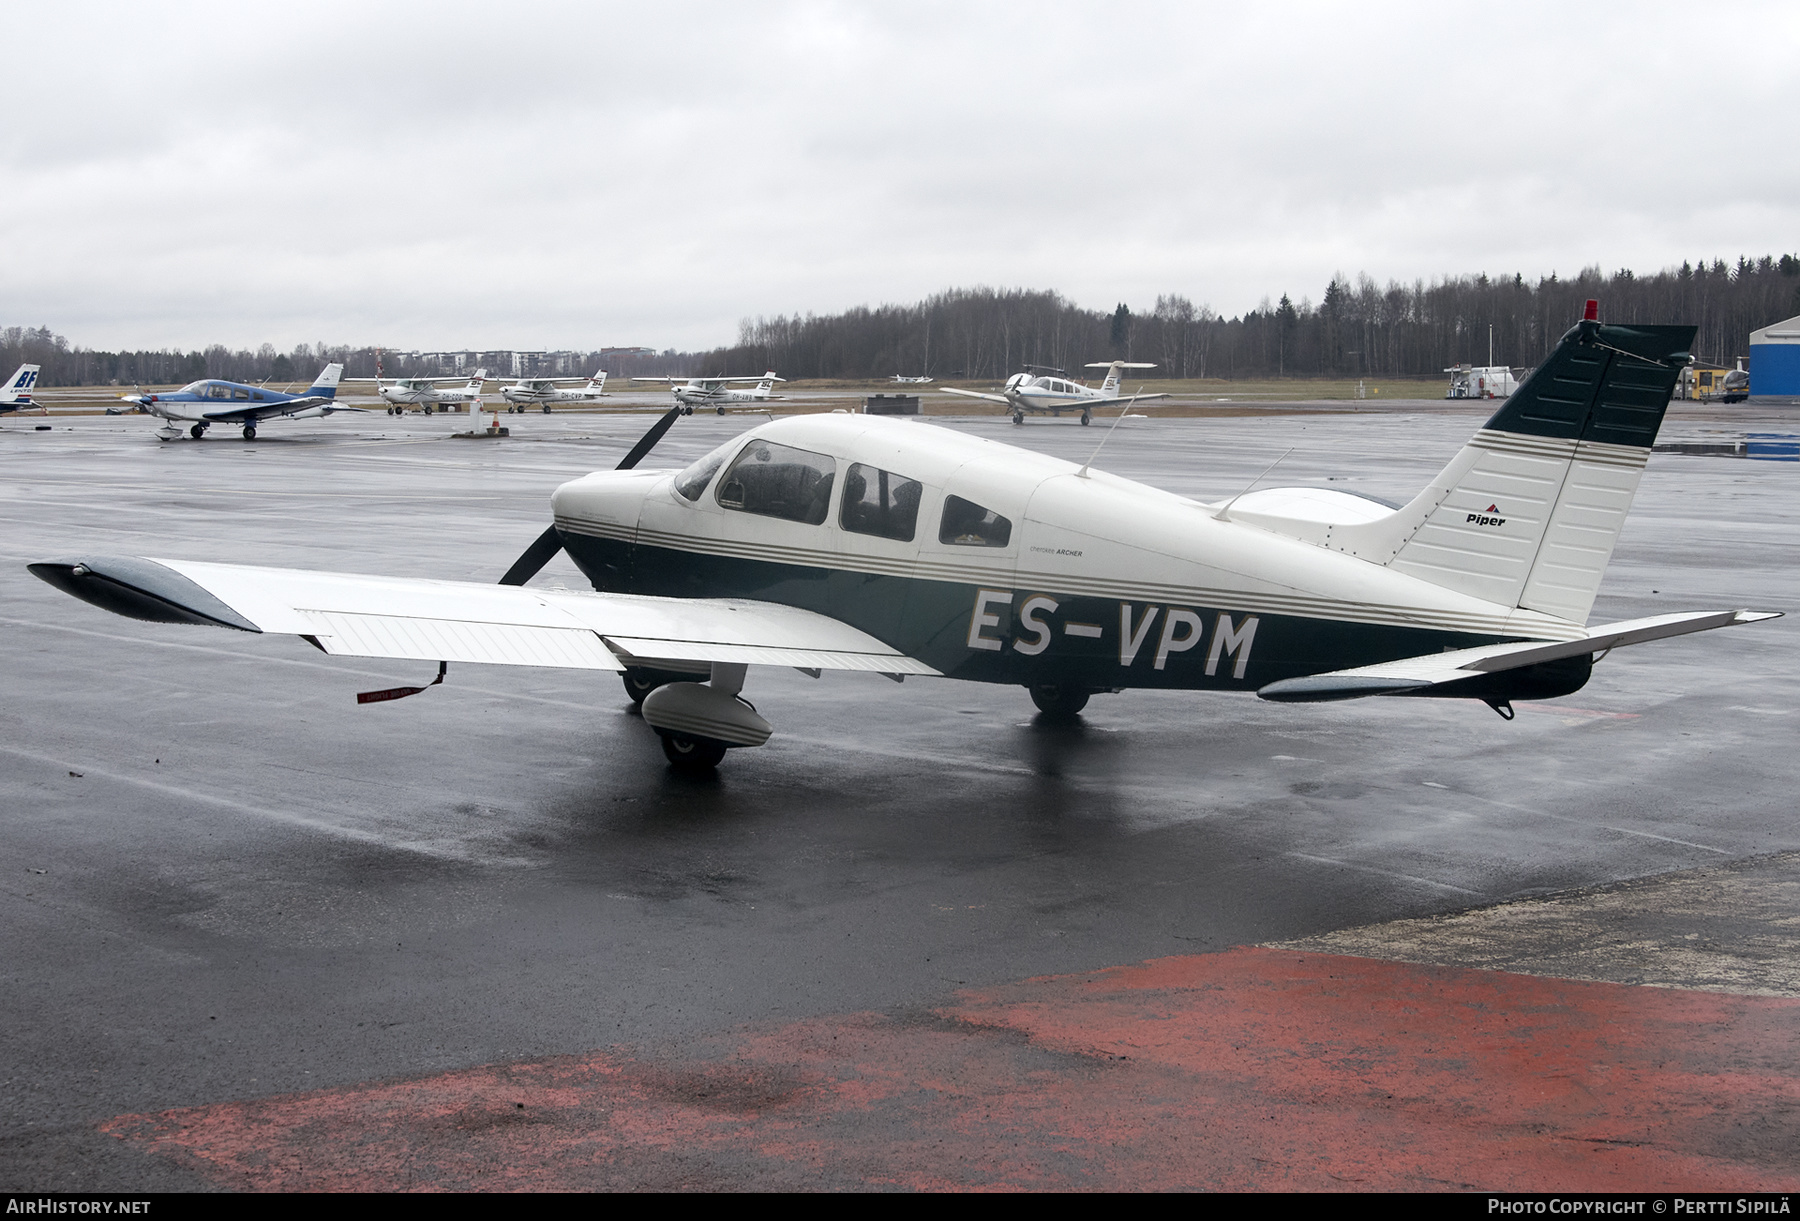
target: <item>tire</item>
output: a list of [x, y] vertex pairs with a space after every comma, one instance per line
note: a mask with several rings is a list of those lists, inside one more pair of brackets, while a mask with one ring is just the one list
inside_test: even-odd
[[200, 440], [204, 437], [206, 430], [206, 426], [201, 424], [194, 424], [189, 431], [191, 437], [196, 440]]
[[550, 404], [545, 404], [542, 409], [543, 414], [552, 414], [552, 408]]
[[1087, 704], [1091, 693], [1085, 689], [1061, 684], [1032, 684], [1028, 690], [1033, 701], [1040, 711], [1048, 717], [1059, 719], [1074, 719]]
[[254, 441], [256, 436], [256, 427], [247, 425], [243, 428], [243, 438], [247, 441]]
[[1015, 412], [1012, 418], [1015, 425], [1022, 425], [1024, 421], [1024, 416], [1022, 412]]
[[659, 731], [664, 753], [672, 767], [685, 772], [704, 772], [713, 770], [723, 760], [727, 747], [726, 743], [713, 739], [672, 732]]
[[1080, 420], [1081, 426], [1088, 426], [1091, 422], [1091, 416], [1089, 412], [1084, 411], [1081, 416]]
[[717, 415], [722, 417], [726, 415], [726, 410], [722, 405], [717, 408]]
[[644, 667], [628, 667], [620, 674], [627, 695], [634, 706], [640, 705], [649, 694], [661, 686], [672, 682], [695, 681], [700, 677], [694, 674], [662, 670]]

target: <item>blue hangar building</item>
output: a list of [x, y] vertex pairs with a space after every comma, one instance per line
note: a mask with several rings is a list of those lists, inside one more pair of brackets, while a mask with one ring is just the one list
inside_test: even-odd
[[1749, 392], [1752, 399], [1771, 400], [1785, 400], [1800, 403], [1800, 315], [1752, 332], [1750, 337]]

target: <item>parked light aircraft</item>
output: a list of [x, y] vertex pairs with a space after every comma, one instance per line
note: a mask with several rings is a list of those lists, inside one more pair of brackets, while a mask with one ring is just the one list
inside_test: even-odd
[[258, 424], [270, 418], [313, 418], [362, 409], [336, 403], [335, 397], [343, 365], [335, 363], [326, 365], [310, 388], [298, 395], [216, 379], [201, 379], [172, 392], [126, 395], [120, 398], [166, 421], [157, 434], [163, 441], [178, 439], [182, 424], [189, 424], [188, 432], [197, 441], [215, 424], [239, 424], [245, 440], [255, 440]]
[[581, 377], [540, 377], [522, 378], [517, 382], [502, 388], [502, 397], [522, 411], [528, 405], [541, 405], [544, 413], [550, 413], [553, 405], [588, 402], [609, 396], [603, 391], [607, 375], [606, 370], [600, 370], [581, 387], [564, 389], [562, 383], [583, 382]]
[[[471, 375], [458, 374], [434, 377], [403, 377], [389, 382], [378, 374], [375, 378], [357, 377], [343, 380], [350, 383], [373, 382], [380, 397], [389, 404], [392, 413], [403, 414], [408, 407], [418, 407], [428, 413], [462, 404], [481, 404], [487, 369], [481, 368]], [[442, 388], [439, 383], [463, 383]]]
[[892, 378], [892, 382], [903, 384], [929, 384], [933, 382], [934, 378], [927, 376], [905, 376], [897, 374]]
[[39, 376], [40, 365], [22, 364], [0, 392], [0, 414], [43, 407], [33, 399], [32, 390]]
[[1145, 401], [1169, 397], [1166, 393], [1142, 394], [1128, 398], [1120, 393], [1122, 370], [1155, 368], [1154, 364], [1115, 361], [1090, 363], [1087, 368], [1106, 368], [1108, 372], [1101, 386], [1094, 388], [1067, 379], [1062, 371], [1041, 366], [1027, 366], [1025, 371], [1010, 377], [999, 395], [944, 387], [944, 392], [1001, 403], [1011, 408], [1014, 424], [1023, 424], [1026, 412], [1049, 412], [1058, 417], [1063, 409], [1080, 410], [1082, 425], [1089, 425], [1093, 407], [1132, 401]]
[[[773, 727], [739, 695], [751, 664], [925, 675], [1025, 686], [1045, 714], [1073, 716], [1094, 693], [1137, 687], [1251, 692], [1277, 702], [1430, 695], [1482, 700], [1510, 721], [1513, 701], [1564, 696], [1587, 683], [1596, 658], [1624, 645], [1775, 617], [1746, 609], [1677, 613], [1593, 626], [1585, 623], [1696, 328], [1604, 325], [1584, 319], [1419, 495], [1399, 509], [1334, 488], [1268, 489], [1206, 504], [1069, 462], [922, 423], [826, 413], [778, 419], [746, 431], [679, 472], [633, 469], [683, 410], [675, 405], [615, 469], [562, 484], [550, 498], [555, 520], [496, 585], [88, 555], [30, 565], [32, 573], [81, 599], [134, 618], [296, 634], [329, 655], [433, 660], [483, 662], [619, 671], [675, 766], [712, 768], [729, 748], [762, 745]], [[559, 550], [567, 550], [596, 592], [523, 587]], [[399, 687], [358, 697], [369, 703], [423, 691]]]
[[[765, 402], [783, 397], [773, 393], [773, 383], [786, 381], [769, 370], [761, 377], [748, 376], [699, 378], [633, 377], [632, 381], [661, 382], [671, 384], [677, 404], [688, 407], [714, 406], [720, 416], [726, 414], [726, 404]], [[735, 388], [738, 383], [755, 383], [753, 387], [746, 389]]]

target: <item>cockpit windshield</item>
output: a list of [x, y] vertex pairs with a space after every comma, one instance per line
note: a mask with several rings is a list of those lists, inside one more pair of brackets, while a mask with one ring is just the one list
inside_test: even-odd
[[711, 451], [684, 470], [675, 478], [674, 486], [681, 495], [692, 502], [697, 502], [709, 482], [738, 443], [740, 439], [734, 438]]
[[204, 396], [205, 391], [209, 383], [203, 380], [190, 383], [183, 387], [177, 393], [186, 394], [190, 394], [200, 397]]

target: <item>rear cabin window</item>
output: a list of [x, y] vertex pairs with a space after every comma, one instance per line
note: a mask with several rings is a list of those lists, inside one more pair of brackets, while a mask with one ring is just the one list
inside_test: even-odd
[[697, 502], [706, 487], [737, 443], [735, 438], [705, 455], [680, 473], [673, 482], [676, 490], [689, 501]]
[[725, 508], [814, 525], [822, 524], [827, 516], [836, 463], [831, 457], [757, 439], [746, 446], [719, 481], [716, 500]]
[[848, 468], [839, 522], [846, 531], [907, 542], [914, 539], [922, 488], [922, 483], [876, 468], [861, 464], [853, 464]]
[[954, 545], [996, 547], [1006, 547], [1010, 541], [1011, 524], [1010, 520], [963, 498], [952, 495], [946, 497], [941, 523], [939, 538], [942, 543]]

